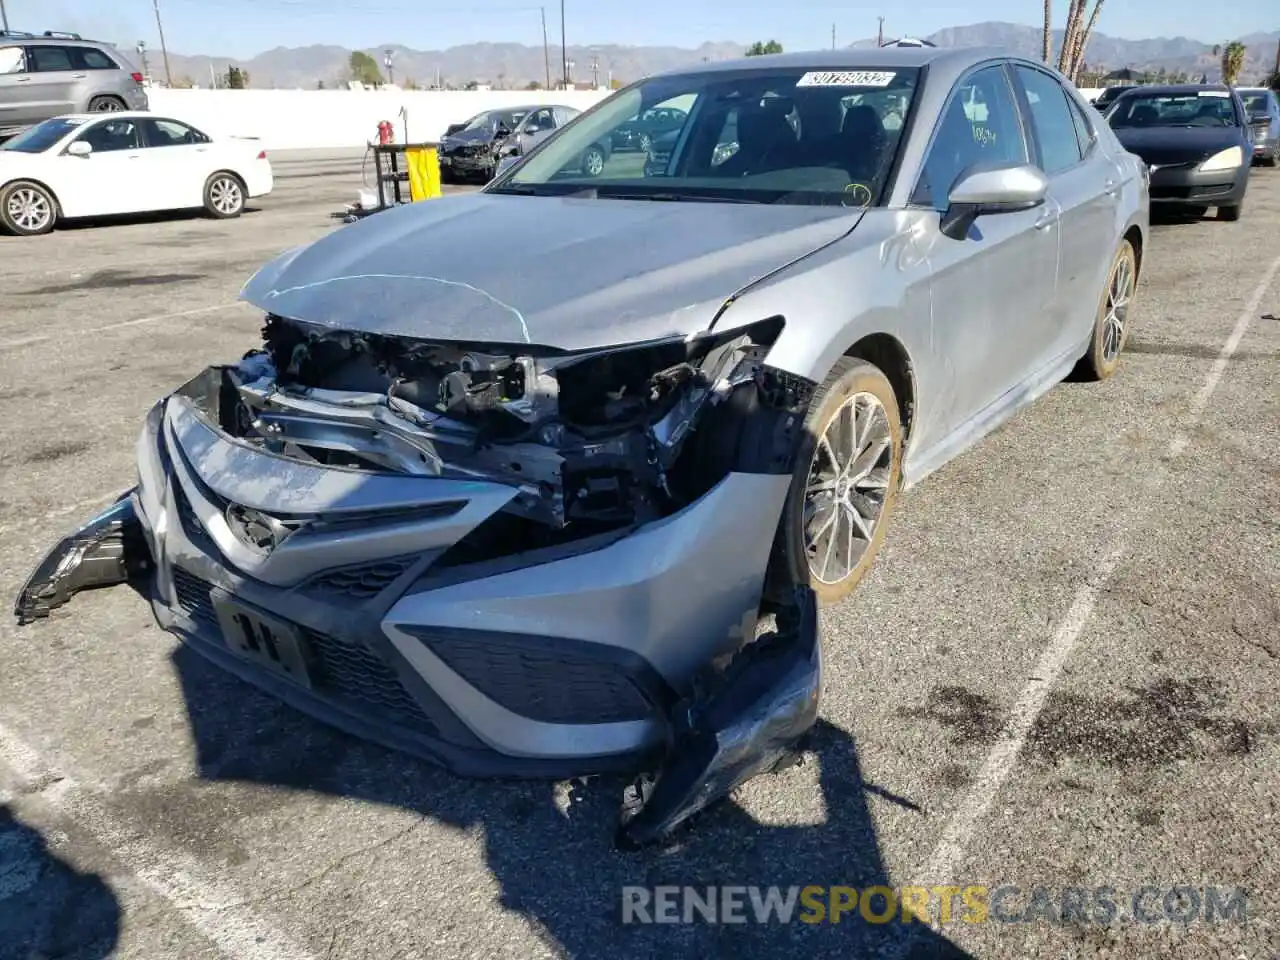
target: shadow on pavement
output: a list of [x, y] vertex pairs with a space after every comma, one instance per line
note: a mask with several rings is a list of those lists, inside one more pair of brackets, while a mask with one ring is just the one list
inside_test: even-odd
[[98, 960], [112, 955], [118, 942], [121, 923], [121, 907], [112, 891], [99, 875], [82, 873], [52, 853], [44, 836], [16, 819], [10, 807], [0, 803], [0, 956], [22, 958], [58, 958], [68, 960]]
[[243, 782], [310, 791], [396, 806], [450, 827], [482, 830], [487, 867], [500, 886], [502, 906], [529, 918], [570, 957], [858, 957], [896, 955], [915, 959], [968, 956], [921, 924], [870, 924], [851, 913], [838, 924], [770, 923], [623, 924], [622, 887], [632, 885], [853, 886], [890, 885], [867, 803], [868, 791], [910, 807], [909, 803], [863, 782], [855, 744], [848, 734], [821, 720], [811, 735], [807, 763], [818, 763], [827, 821], [816, 826], [771, 826], [761, 824], [730, 799], [707, 812], [668, 846], [631, 853], [616, 852], [612, 843], [625, 781], [618, 777], [598, 777], [572, 783], [567, 813], [555, 806], [551, 782], [466, 781], [422, 762], [349, 737], [288, 708], [180, 647], [172, 655], [188, 708], [199, 773], [205, 780]]

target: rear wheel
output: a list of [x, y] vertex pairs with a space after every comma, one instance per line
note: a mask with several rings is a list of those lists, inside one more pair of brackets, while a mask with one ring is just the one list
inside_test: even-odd
[[587, 149], [583, 156], [582, 165], [582, 172], [588, 177], [597, 177], [603, 172], [606, 160], [603, 149], [596, 144]]
[[1115, 257], [1101, 298], [1089, 348], [1076, 369], [1082, 379], [1098, 381], [1110, 377], [1118, 367], [1121, 353], [1127, 340], [1129, 312], [1136, 286], [1137, 270], [1136, 252], [1130, 241], [1125, 240]]
[[8, 232], [24, 236], [33, 236], [51, 232], [56, 222], [58, 211], [56, 199], [43, 185], [29, 181], [16, 181], [0, 188], [0, 222]]
[[1230, 222], [1234, 222], [1240, 220], [1242, 203], [1238, 203], [1232, 205], [1220, 206], [1217, 211], [1217, 216], [1219, 220]]
[[814, 397], [806, 418], [805, 437], [783, 511], [775, 551], [776, 572], [794, 583], [809, 583], [822, 605], [834, 604], [851, 593], [870, 567], [882, 543], [900, 486], [903, 433], [898, 403], [890, 382], [877, 367], [859, 359], [842, 358]]
[[122, 111], [126, 108], [124, 102], [118, 98], [111, 96], [98, 96], [92, 98], [89, 103], [88, 108], [90, 112], [115, 112]]
[[226, 171], [213, 174], [206, 183], [204, 193], [204, 206], [210, 216], [220, 219], [237, 218], [243, 212], [246, 201], [246, 192], [243, 182], [235, 175]]

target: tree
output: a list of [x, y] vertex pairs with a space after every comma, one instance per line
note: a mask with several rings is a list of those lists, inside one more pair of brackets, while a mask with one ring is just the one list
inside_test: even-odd
[[1043, 15], [1042, 59], [1047, 64], [1051, 62], [1053, 33], [1052, 28], [1052, 0], [1044, 0]]
[[1280, 70], [1275, 70], [1270, 76], [1267, 82], [1267, 86], [1278, 94], [1280, 94]]
[[530, 91], [542, 89], [542, 84], [538, 81], [534, 80], [526, 83], [525, 89]]
[[248, 71], [233, 65], [228, 68], [224, 78], [225, 86], [230, 89], [244, 89], [249, 86], [250, 78]]
[[1085, 16], [1089, 0], [1068, 0], [1067, 20], [1063, 35], [1062, 45], [1059, 55], [1058, 70], [1074, 82], [1077, 78], [1087, 45], [1098, 19], [1105, 0], [1095, 0], [1087, 21]]
[[349, 66], [351, 74], [351, 79], [370, 86], [378, 86], [384, 83], [383, 77], [377, 63], [372, 56], [362, 51], [352, 51], [349, 60]]
[[609, 89], [613, 90], [617, 90], [622, 89], [624, 83], [620, 80], [615, 78], [609, 81]]
[[1238, 41], [1233, 41], [1222, 47], [1221, 62], [1222, 78], [1223, 82], [1230, 86], [1234, 86], [1237, 82], [1245, 64], [1246, 52], [1246, 46]]
[[776, 40], [770, 40], [763, 43], [758, 41], [753, 43], [745, 52], [745, 56], [757, 56], [783, 53], [783, 48]]
[[325, 80], [321, 79], [317, 81], [316, 90], [325, 90], [326, 88]]
[[190, 76], [185, 75], [178, 77], [172, 84], [173, 89], [190, 89], [194, 87], [194, 81]]

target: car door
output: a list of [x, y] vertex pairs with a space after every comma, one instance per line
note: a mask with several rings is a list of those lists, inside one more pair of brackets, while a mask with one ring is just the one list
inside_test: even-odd
[[203, 205], [204, 183], [216, 166], [214, 148], [208, 137], [186, 124], [165, 117], [147, 117], [140, 120], [143, 138], [143, 149], [139, 164], [149, 186], [149, 209], [179, 209]]
[[553, 109], [548, 107], [534, 110], [525, 118], [521, 130], [521, 154], [527, 154], [556, 130], [556, 122]]
[[131, 213], [164, 208], [155, 204], [155, 193], [144, 165], [140, 126], [136, 118], [107, 116], [87, 124], [73, 142], [86, 142], [93, 150], [87, 156], [74, 156], [64, 151], [56, 158], [60, 200], [67, 216], [78, 217]]
[[77, 112], [78, 108], [75, 95], [76, 86], [87, 77], [86, 71], [76, 70], [72, 58], [72, 51], [66, 47], [53, 45], [33, 44], [26, 48], [28, 68], [31, 76], [30, 85], [34, 92], [34, 102], [42, 120], [50, 117]]
[[0, 129], [33, 124], [43, 119], [37, 106], [37, 88], [32, 83], [33, 78], [27, 68], [26, 48], [15, 45], [0, 45]]
[[976, 167], [1027, 163], [1031, 153], [1010, 76], [1002, 62], [977, 67], [956, 83], [937, 123], [910, 201], [912, 206], [931, 207], [936, 213], [929, 218], [927, 242], [937, 361], [947, 381], [938, 385], [943, 402], [937, 414], [946, 434], [981, 415], [1027, 379], [1042, 348], [1038, 317], [1053, 300], [1058, 256], [1057, 210], [1052, 200], [1034, 209], [978, 217], [966, 237], [957, 241], [941, 234], [937, 228], [951, 188], [965, 171]]
[[1056, 77], [1032, 65], [1017, 63], [1014, 68], [1027, 125], [1032, 135], [1033, 160], [1050, 180], [1049, 195], [1057, 204], [1061, 217], [1057, 293], [1052, 307], [1039, 318], [1043, 325], [1042, 363], [1048, 363], [1086, 338], [1095, 319], [1099, 297], [1118, 242], [1117, 229], [1120, 202], [1119, 171], [1112, 159], [1099, 148], [1093, 125]]

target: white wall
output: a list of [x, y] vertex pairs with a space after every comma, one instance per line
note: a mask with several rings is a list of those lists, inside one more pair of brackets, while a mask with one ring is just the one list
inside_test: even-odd
[[436, 141], [449, 123], [463, 121], [485, 109], [530, 104], [562, 104], [585, 110], [607, 96], [609, 91], [406, 91], [190, 90], [155, 88], [149, 91], [151, 110], [187, 121], [214, 134], [260, 137], [266, 149], [287, 149], [357, 147], [377, 138], [377, 125], [382, 119], [393, 122], [398, 142], [404, 140], [404, 121], [397, 115], [402, 105], [407, 108], [409, 141]]

